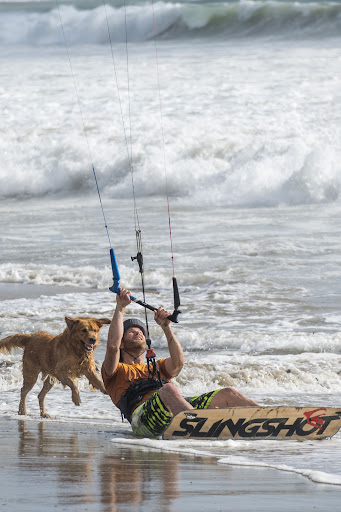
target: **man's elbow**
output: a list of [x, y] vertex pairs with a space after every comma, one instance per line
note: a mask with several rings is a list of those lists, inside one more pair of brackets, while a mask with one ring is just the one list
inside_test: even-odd
[[182, 359], [174, 366], [173, 377], [177, 377], [179, 375], [185, 364], [185, 363], [184, 359]]

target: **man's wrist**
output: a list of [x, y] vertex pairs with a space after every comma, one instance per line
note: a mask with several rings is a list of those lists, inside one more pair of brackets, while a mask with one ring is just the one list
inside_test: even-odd
[[172, 329], [170, 324], [170, 323], [163, 326], [161, 326], [165, 334], [166, 334], [166, 332], [172, 333]]

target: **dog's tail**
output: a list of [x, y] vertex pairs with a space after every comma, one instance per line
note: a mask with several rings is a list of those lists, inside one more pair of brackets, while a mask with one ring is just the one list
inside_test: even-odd
[[12, 335], [0, 340], [0, 352], [11, 353], [14, 348], [25, 348], [26, 345], [32, 335], [26, 334], [15, 334], [17, 335]]

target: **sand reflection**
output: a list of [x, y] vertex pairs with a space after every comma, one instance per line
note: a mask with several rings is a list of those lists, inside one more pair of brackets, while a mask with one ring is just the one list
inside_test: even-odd
[[37, 471], [44, 476], [44, 482], [53, 481], [56, 488], [55, 502], [59, 505], [97, 504], [104, 512], [115, 512], [123, 505], [133, 505], [136, 510], [142, 505], [146, 506], [148, 502], [152, 508], [157, 504], [158, 510], [165, 512], [172, 510], [172, 504], [175, 498], [179, 497], [179, 454], [168, 454], [141, 449], [123, 447], [110, 441], [110, 433], [97, 433], [93, 426], [89, 428], [82, 423], [80, 430], [76, 424], [72, 427], [43, 421], [36, 423], [18, 420], [19, 439], [18, 446], [18, 468], [24, 472], [28, 471], [31, 475]]
[[129, 451], [120, 449], [121, 455], [109, 455], [102, 458], [99, 468], [101, 476], [101, 484], [102, 488], [101, 492], [102, 502], [105, 506], [104, 510], [112, 512], [117, 511], [116, 504], [133, 504], [137, 505], [154, 500], [154, 506], [157, 502], [158, 509], [166, 512], [171, 509], [172, 500], [179, 496], [178, 478], [179, 462], [179, 454], [168, 454], [166, 458], [162, 453], [151, 453], [148, 451], [134, 449]]

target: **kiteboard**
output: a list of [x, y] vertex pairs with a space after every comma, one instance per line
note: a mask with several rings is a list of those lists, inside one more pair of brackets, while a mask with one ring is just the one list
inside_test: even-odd
[[216, 439], [220, 440], [231, 439], [309, 439], [323, 439], [335, 435], [341, 427], [341, 408], [319, 407], [290, 407], [280, 406], [278, 407], [239, 407], [220, 409], [185, 410], [177, 414], [163, 434], [163, 439]]

